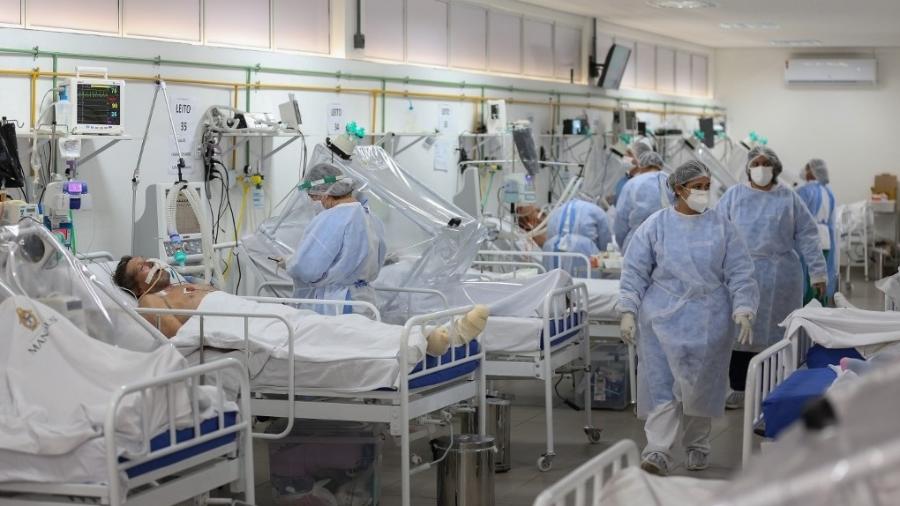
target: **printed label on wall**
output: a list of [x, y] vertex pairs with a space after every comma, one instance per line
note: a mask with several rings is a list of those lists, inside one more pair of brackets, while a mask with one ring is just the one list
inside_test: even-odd
[[449, 130], [452, 118], [452, 108], [450, 104], [443, 103], [439, 105], [439, 113], [437, 129], [439, 132], [443, 133]]
[[345, 122], [342, 104], [338, 103], [333, 103], [328, 105], [327, 114], [327, 131], [328, 135], [336, 135], [344, 132]]
[[171, 112], [174, 123], [177, 141], [169, 137], [169, 143], [171, 154], [171, 160], [169, 171], [170, 175], [177, 175], [178, 154], [179, 149], [184, 159], [185, 167], [182, 173], [185, 178], [195, 176], [197, 154], [194, 148], [197, 123], [197, 119], [200, 113], [193, 99], [183, 97], [174, 99], [171, 103], [172, 110]]
[[452, 150], [451, 141], [443, 136], [438, 136], [433, 146], [434, 152], [434, 170], [440, 172], [448, 172], [450, 167]]

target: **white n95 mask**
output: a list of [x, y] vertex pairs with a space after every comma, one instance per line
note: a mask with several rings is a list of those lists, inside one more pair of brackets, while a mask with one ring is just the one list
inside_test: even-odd
[[685, 201], [689, 208], [698, 213], [703, 213], [708, 208], [709, 202], [709, 190], [695, 190], [690, 190], [690, 193]]
[[762, 187], [769, 185], [773, 178], [773, 168], [770, 166], [758, 166], [750, 168], [750, 176], [753, 183]]

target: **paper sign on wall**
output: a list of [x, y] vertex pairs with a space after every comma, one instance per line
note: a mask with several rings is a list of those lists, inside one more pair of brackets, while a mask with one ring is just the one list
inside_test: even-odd
[[437, 129], [440, 132], [445, 132], [449, 130], [452, 118], [452, 109], [450, 104], [443, 103], [439, 105], [439, 113]]
[[450, 157], [452, 151], [450, 142], [451, 141], [443, 136], [438, 136], [438, 137], [433, 146], [434, 154], [434, 166], [433, 164], [434, 171], [443, 172], [448, 172], [450, 163], [451, 163]]
[[343, 114], [343, 108], [341, 103], [333, 103], [328, 105], [327, 112], [327, 131], [328, 135], [336, 135], [344, 132], [345, 125], [345, 120]]
[[178, 152], [180, 151], [185, 161], [183, 172], [184, 177], [193, 176], [195, 171], [195, 162], [197, 153], [193, 149], [199, 112], [192, 98], [174, 98], [171, 104], [172, 110], [172, 117], [174, 122], [177, 140], [170, 137], [169, 143], [171, 154], [170, 159], [169, 174], [177, 175]]

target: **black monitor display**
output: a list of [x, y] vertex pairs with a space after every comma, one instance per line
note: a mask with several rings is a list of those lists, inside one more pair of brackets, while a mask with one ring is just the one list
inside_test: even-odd
[[120, 125], [121, 100], [120, 85], [110, 84], [77, 83], [77, 124], [103, 125]]
[[711, 149], [715, 147], [715, 136], [714, 123], [713, 118], [700, 118], [699, 121], [700, 130], [703, 132], [703, 141], [706, 146]]
[[607, 53], [603, 66], [601, 75], [597, 84], [600, 87], [606, 89], [619, 89], [625, 71], [631, 54], [631, 49], [622, 45], [614, 44]]

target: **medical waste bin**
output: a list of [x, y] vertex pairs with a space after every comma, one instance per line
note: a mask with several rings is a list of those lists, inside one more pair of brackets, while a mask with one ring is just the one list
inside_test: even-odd
[[[494, 438], [497, 451], [495, 458], [495, 472], [501, 473], [511, 470], [511, 396], [500, 394], [496, 394], [487, 398], [487, 423], [486, 434]], [[464, 413], [461, 425], [464, 433], [479, 434], [478, 419], [478, 407], [473, 411]]]
[[452, 437], [444, 437], [431, 441], [435, 460], [439, 461], [437, 473], [437, 506], [495, 506], [494, 460], [496, 448], [493, 437], [471, 434], [463, 434]]

